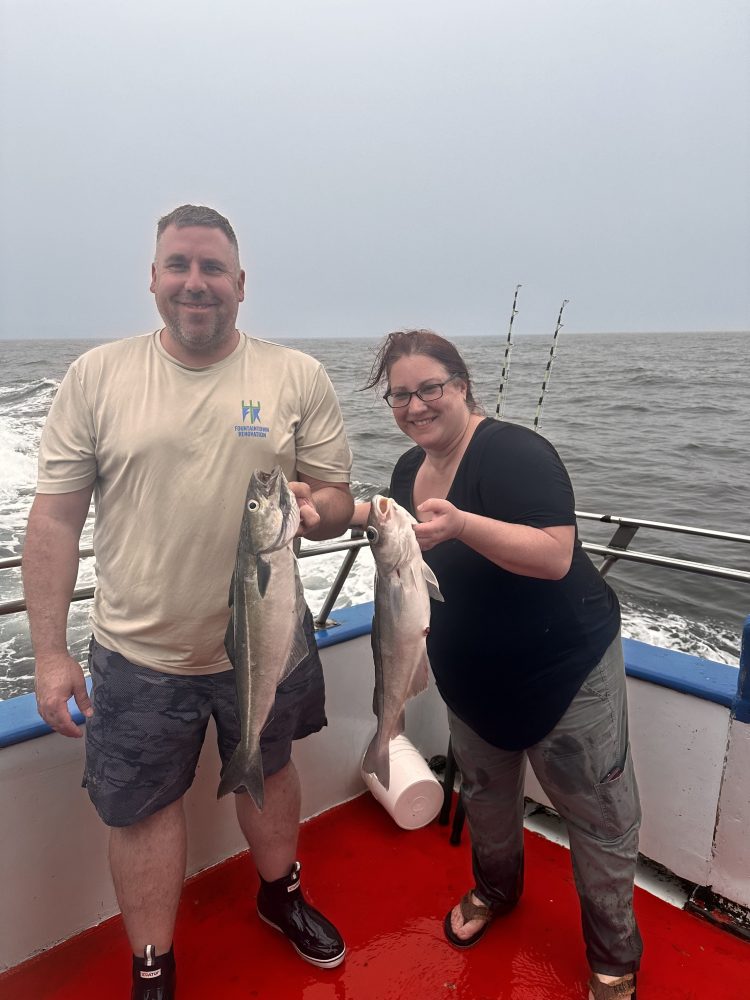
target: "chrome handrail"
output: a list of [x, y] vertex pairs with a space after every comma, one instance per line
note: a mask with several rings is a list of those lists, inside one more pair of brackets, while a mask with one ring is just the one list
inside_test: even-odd
[[[19, 568], [22, 564], [22, 555], [16, 555], [18, 556], [7, 557], [0, 559], [0, 569]], [[94, 557], [94, 548], [79, 549], [79, 559]]]
[[[639, 528], [698, 536], [736, 543], [750, 543], [750, 535], [699, 528], [692, 526], [580, 511], [575, 511], [577, 519], [616, 525], [616, 530], [607, 545], [582, 541], [582, 548], [591, 554], [604, 557], [598, 571], [604, 576], [615, 562], [621, 560], [648, 564], [750, 584], [750, 571], [655, 554], [630, 550], [628, 547]], [[369, 544], [361, 529], [352, 527], [350, 539], [326, 544], [306, 545], [298, 554], [299, 559], [338, 552], [347, 552], [346, 556], [315, 620], [316, 628], [332, 627], [336, 624], [328, 618], [356, 558], [358, 551]], [[27, 608], [24, 599], [0, 602], [0, 616], [24, 612]], [[88, 586], [74, 590], [70, 601], [88, 600], [93, 596], [95, 587]], [[22, 555], [0, 559], [0, 570], [22, 566]], [[80, 549], [79, 558], [89, 558], [95, 554], [92, 548]]]
[[575, 511], [576, 519], [585, 519], [631, 527], [642, 527], [646, 528], [713, 538], [726, 541], [750, 543], [750, 535], [720, 531], [664, 522], [628, 518], [607, 514], [602, 514], [579, 511]]
[[619, 560], [630, 561], [659, 566], [712, 576], [718, 578], [750, 583], [750, 571], [746, 571], [685, 560], [674, 557], [668, 557], [591, 543], [582, 542], [582, 547], [585, 551], [598, 555], [606, 556], [605, 562], [599, 567], [602, 575], [606, 575], [605, 567]]
[[750, 543], [750, 535], [719, 531], [678, 524], [623, 517], [615, 515], [576, 511], [576, 519], [596, 521], [617, 526], [607, 546], [582, 541], [582, 547], [588, 552], [605, 557], [598, 568], [601, 575], [605, 577], [617, 560], [633, 561], [743, 582], [750, 582], [750, 572], [649, 553], [630, 551], [629, 546], [640, 528], [690, 535], [735, 543]]

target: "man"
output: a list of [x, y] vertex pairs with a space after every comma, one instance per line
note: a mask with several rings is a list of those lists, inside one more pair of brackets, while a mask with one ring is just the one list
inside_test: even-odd
[[[71, 694], [87, 719], [84, 785], [110, 832], [110, 862], [116, 893], [134, 955], [132, 1000], [172, 1000], [174, 992], [173, 928], [185, 872], [186, 834], [182, 797], [191, 784], [209, 715], [215, 717], [224, 767], [240, 737], [234, 680], [223, 644], [228, 617], [227, 600], [246, 488], [252, 470], [281, 465], [301, 508], [300, 534], [313, 540], [334, 537], [348, 526], [354, 507], [348, 485], [352, 460], [334, 390], [320, 363], [299, 352], [245, 336], [234, 325], [245, 284], [236, 237], [228, 220], [210, 208], [183, 205], [160, 220], [150, 286], [165, 327], [157, 332], [97, 347], [74, 362], [61, 384], [41, 438], [37, 495], [31, 510], [24, 550], [23, 576], [36, 661], [36, 690], [40, 714], [51, 727], [70, 738], [82, 735], [65, 706]], [[334, 925], [303, 900], [295, 858], [300, 810], [299, 779], [290, 758], [291, 742], [325, 726], [323, 677], [307, 613], [311, 653], [278, 688], [273, 719], [261, 737], [266, 802], [260, 813], [246, 793], [235, 795], [237, 815], [259, 873], [258, 911], [262, 918], [284, 933], [303, 958], [326, 969], [343, 961], [345, 945]], [[94, 494], [97, 585], [91, 617], [93, 630], [89, 660], [94, 689], [89, 702], [81, 666], [69, 656], [66, 641], [67, 612], [78, 569], [78, 542]]]

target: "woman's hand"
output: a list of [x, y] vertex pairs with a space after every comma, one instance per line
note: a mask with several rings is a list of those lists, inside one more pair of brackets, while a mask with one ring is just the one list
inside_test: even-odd
[[448, 501], [443, 499], [430, 498], [418, 506], [417, 512], [424, 519], [413, 526], [416, 537], [422, 550], [426, 551], [438, 544], [451, 539], [460, 538], [465, 526], [467, 514]]

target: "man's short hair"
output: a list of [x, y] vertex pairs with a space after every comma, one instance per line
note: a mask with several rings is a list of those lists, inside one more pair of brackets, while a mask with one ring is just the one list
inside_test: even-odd
[[178, 207], [166, 215], [159, 219], [157, 226], [157, 243], [166, 228], [171, 225], [181, 228], [200, 226], [220, 229], [227, 237], [234, 248], [239, 259], [239, 251], [237, 237], [228, 219], [210, 207], [186, 204]]

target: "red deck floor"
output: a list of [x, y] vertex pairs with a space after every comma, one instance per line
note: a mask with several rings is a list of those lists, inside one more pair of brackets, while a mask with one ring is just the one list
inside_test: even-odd
[[[464, 953], [448, 946], [441, 930], [443, 915], [471, 883], [469, 848], [466, 835], [461, 847], [450, 847], [446, 830], [435, 823], [419, 831], [401, 831], [370, 796], [364, 796], [303, 826], [300, 850], [306, 895], [337, 921], [348, 942], [347, 960], [337, 970], [321, 971], [299, 959], [282, 936], [258, 920], [254, 911], [256, 876], [247, 854], [191, 879], [183, 894], [175, 941], [178, 970], [178, 999], [343, 1000], [551, 1000], [586, 997], [587, 971], [580, 931], [578, 909], [567, 850], [527, 832], [526, 890], [522, 902], [512, 914], [496, 922], [479, 945]], [[639, 984], [639, 1000], [734, 1000], [749, 997], [750, 945], [637, 889], [636, 906], [646, 948]], [[118, 917], [0, 977], [0, 1000], [81, 1000], [84, 996], [129, 999], [129, 949]]]

